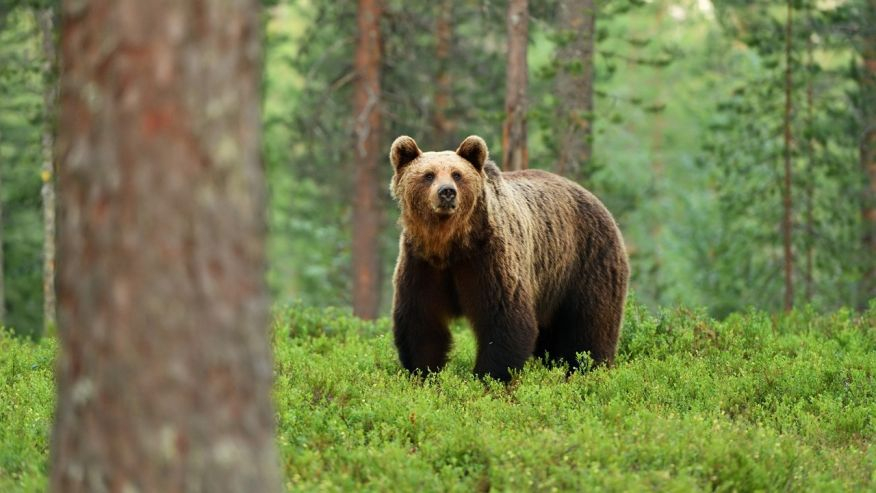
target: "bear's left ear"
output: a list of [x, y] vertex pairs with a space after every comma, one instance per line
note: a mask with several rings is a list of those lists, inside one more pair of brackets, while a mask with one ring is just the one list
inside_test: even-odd
[[489, 156], [487, 146], [484, 140], [475, 134], [466, 138], [459, 146], [456, 151], [457, 154], [471, 163], [479, 171], [482, 169]]
[[399, 172], [401, 168], [420, 156], [421, 152], [417, 144], [414, 139], [408, 136], [400, 136], [392, 143], [390, 154], [390, 159], [395, 171]]

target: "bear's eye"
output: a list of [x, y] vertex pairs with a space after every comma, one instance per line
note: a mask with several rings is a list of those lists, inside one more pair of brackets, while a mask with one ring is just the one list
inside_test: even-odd
[[462, 176], [460, 172], [453, 172], [452, 174], [452, 178], [456, 181], [460, 181], [462, 178]]
[[425, 181], [430, 182], [434, 181], [435, 175], [433, 172], [429, 172], [424, 175], [424, 177]]

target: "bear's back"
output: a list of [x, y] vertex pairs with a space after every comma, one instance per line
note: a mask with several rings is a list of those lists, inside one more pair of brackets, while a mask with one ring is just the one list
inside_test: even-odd
[[541, 170], [529, 169], [517, 171], [499, 172], [494, 176], [497, 206], [492, 208], [494, 214], [503, 218], [497, 222], [504, 225], [500, 227], [516, 239], [511, 244], [521, 249], [514, 255], [530, 267], [522, 277], [528, 280], [542, 310], [548, 315], [563, 295], [563, 286], [568, 285], [569, 280], [606, 261], [612, 264], [621, 263], [620, 269], [626, 269], [625, 250], [620, 232], [611, 214], [597, 197], [576, 183], [556, 174]]

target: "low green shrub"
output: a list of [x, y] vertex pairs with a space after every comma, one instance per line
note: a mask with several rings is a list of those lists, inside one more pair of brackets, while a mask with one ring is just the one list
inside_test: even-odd
[[[455, 344], [449, 365], [443, 372], [422, 377], [408, 375], [398, 364], [388, 321], [362, 322], [342, 310], [294, 306], [277, 311], [272, 331], [276, 374], [274, 393], [283, 470], [288, 490], [365, 491], [564, 491], [633, 491], [874, 490], [876, 480], [876, 309], [862, 315], [847, 310], [822, 316], [805, 309], [779, 316], [755, 312], [733, 315], [722, 321], [711, 320], [701, 312], [684, 309], [663, 310], [654, 317], [640, 306], [630, 304], [615, 366], [567, 376], [565, 370], [530, 361], [508, 386], [472, 377], [475, 346], [471, 332], [463, 325], [454, 326]], [[49, 339], [34, 343], [3, 334], [0, 338], [0, 491], [42, 491], [46, 486], [48, 436], [53, 403], [52, 362], [57, 346]]]

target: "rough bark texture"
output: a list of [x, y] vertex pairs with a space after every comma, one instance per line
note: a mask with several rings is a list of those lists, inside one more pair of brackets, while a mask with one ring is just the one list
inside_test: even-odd
[[55, 208], [54, 149], [55, 113], [57, 92], [56, 55], [54, 27], [54, 8], [46, 8], [39, 11], [37, 18], [41, 33], [44, 62], [44, 85], [43, 92], [45, 120], [42, 137], [42, 150], [43, 160], [41, 168], [42, 187], [41, 192], [43, 212], [44, 245], [43, 258], [43, 269], [44, 335], [50, 335], [54, 333], [56, 325], [55, 266]]
[[860, 151], [861, 164], [865, 180], [862, 204], [863, 228], [864, 273], [861, 292], [861, 306], [866, 307], [870, 299], [876, 298], [876, 0], [869, 0], [867, 11], [863, 25], [864, 33], [862, 48], [863, 67], [860, 87], [863, 104], [863, 127]]
[[519, 170], [528, 168], [527, 131], [527, 69], [528, 23], [528, 0], [510, 0], [507, 12], [507, 25], [508, 47], [505, 111], [506, 118], [503, 127], [503, 139], [502, 144], [503, 154], [502, 167], [506, 170]]
[[380, 246], [381, 205], [379, 199], [382, 188], [379, 184], [379, 165], [385, 161], [385, 153], [380, 150], [381, 124], [380, 104], [381, 100], [380, 75], [380, 36], [379, 27], [380, 11], [379, 0], [359, 0], [357, 17], [358, 37], [355, 59], [357, 78], [354, 95], [355, 143], [354, 204], [352, 218], [353, 311], [356, 316], [372, 320], [377, 317], [380, 300]]
[[455, 145], [453, 133], [453, 123], [448, 116], [448, 111], [452, 95], [452, 82], [450, 70], [450, 56], [452, 40], [452, 15], [453, 9], [452, 0], [441, 0], [438, 6], [439, 11], [436, 20], [435, 35], [436, 43], [435, 62], [437, 66], [437, 72], [435, 80], [433, 127], [433, 135], [431, 140], [437, 149], [450, 149]]
[[556, 81], [556, 93], [558, 100], [558, 160], [556, 166], [557, 172], [573, 180], [584, 181], [589, 175], [589, 165], [592, 158], [593, 89], [596, 6], [594, 0], [560, 0], [558, 4], [557, 19], [564, 43], [558, 51], [559, 70]]
[[793, 80], [792, 75], [792, 0], [787, 1], [786, 38], [785, 102], [784, 125], [784, 172], [783, 195], [783, 217], [782, 224], [784, 259], [784, 276], [785, 286], [784, 307], [787, 312], [793, 308], [794, 295], [793, 274], [792, 219], [793, 204], [792, 199], [792, 148], [793, 142], [791, 129]]
[[279, 491], [279, 479], [273, 434], [274, 417], [270, 400], [272, 365], [267, 338], [268, 302], [264, 280], [265, 194], [260, 155], [259, 77], [261, 49], [259, 3], [253, 0], [117, 2], [112, 0], [67, 0], [62, 6], [60, 113], [58, 143], [58, 284], [60, 355], [58, 365], [58, 398], [52, 444], [51, 490], [58, 492], [139, 491]]

